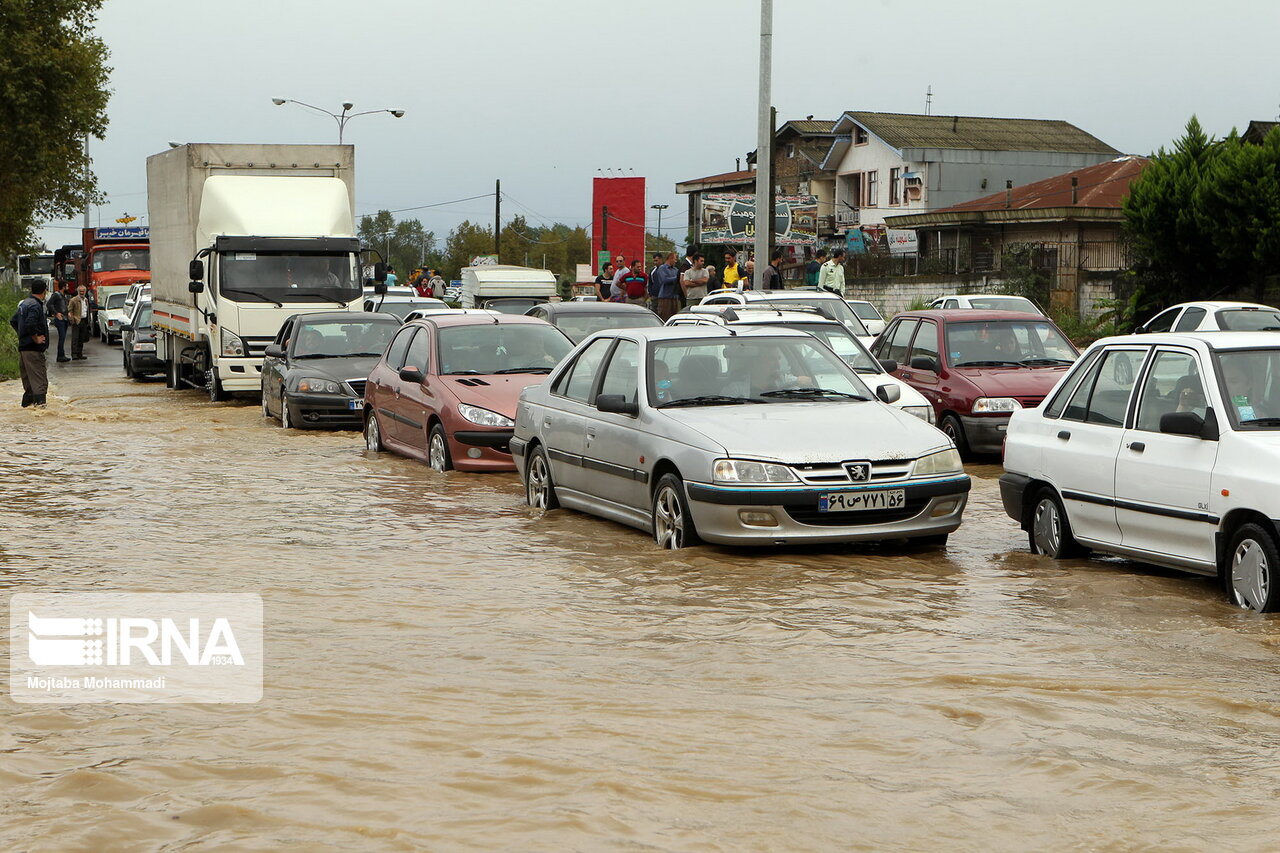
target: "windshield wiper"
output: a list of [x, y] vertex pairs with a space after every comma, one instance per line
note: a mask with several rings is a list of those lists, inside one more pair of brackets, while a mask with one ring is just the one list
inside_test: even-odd
[[356, 353], [352, 353], [343, 357], [350, 357], [354, 358], [359, 357], [380, 357], [383, 352], [360, 352]]
[[1022, 362], [1006, 360], [973, 360], [955, 364], [954, 367], [985, 366], [1002, 366], [1006, 365], [1021, 366]]
[[792, 397], [815, 398], [823, 396], [833, 396], [860, 401], [866, 401], [871, 398], [830, 389], [810, 387], [802, 388], [778, 389], [760, 393], [760, 397]]
[[717, 395], [702, 395], [674, 400], [659, 404], [656, 408], [664, 408], [684, 406], [718, 405], [741, 404], [759, 402], [750, 398], [733, 396]]
[[294, 360], [313, 359], [342, 358], [353, 357], [346, 354], [333, 354], [311, 353], [309, 354], [295, 355]]
[[1280, 417], [1266, 417], [1264, 418], [1257, 418], [1240, 421], [1241, 425], [1275, 426], [1280, 425]]
[[1071, 359], [1066, 359], [1047, 357], [1037, 357], [1024, 359], [1020, 363], [1025, 365], [1040, 364], [1070, 364], [1074, 363]]
[[313, 293], [300, 293], [298, 294], [291, 294], [291, 298], [297, 297], [295, 298], [311, 297], [323, 301], [329, 301], [341, 306], [346, 307], [349, 303], [345, 301], [341, 301], [333, 297], [329, 297]]
[[551, 372], [553, 368], [542, 366], [527, 366], [525, 367], [516, 367], [503, 369], [494, 371], [494, 375], [520, 373], [536, 373], [547, 374]]
[[282, 308], [284, 304], [277, 300], [257, 292], [235, 288], [223, 287], [219, 289], [221, 293], [238, 293], [256, 297], [263, 301], [272, 303]]

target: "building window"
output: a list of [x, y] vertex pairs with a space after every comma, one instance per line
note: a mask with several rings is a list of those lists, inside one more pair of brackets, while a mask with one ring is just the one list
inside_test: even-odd
[[786, 158], [791, 159], [795, 157], [796, 147], [794, 143], [788, 143], [786, 149]]
[[901, 186], [902, 180], [901, 176], [902, 170], [900, 167], [890, 168], [890, 177], [889, 200], [889, 205], [899, 205], [901, 202]]
[[867, 132], [863, 127], [855, 125], [854, 128], [854, 141], [855, 145], [860, 145], [867, 144], [869, 138]]
[[867, 206], [873, 207], [878, 206], [878, 171], [875, 170], [865, 173]]

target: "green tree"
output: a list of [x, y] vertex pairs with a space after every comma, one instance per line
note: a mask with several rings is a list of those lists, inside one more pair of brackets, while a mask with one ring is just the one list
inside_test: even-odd
[[108, 81], [107, 47], [92, 31], [102, 0], [3, 0], [0, 4], [0, 255], [17, 251], [33, 242], [33, 227], [40, 221], [70, 217], [101, 198], [82, 143], [86, 134], [103, 139], [107, 125]]
[[436, 238], [434, 232], [426, 230], [418, 219], [396, 221], [389, 211], [381, 210], [375, 214], [361, 217], [358, 228], [358, 235], [365, 246], [374, 250], [396, 269], [401, 280], [415, 268], [423, 265], [439, 267], [439, 255], [435, 251]]
[[446, 279], [460, 279], [461, 269], [469, 264], [474, 256], [493, 254], [493, 230], [465, 219], [446, 237], [443, 267]]

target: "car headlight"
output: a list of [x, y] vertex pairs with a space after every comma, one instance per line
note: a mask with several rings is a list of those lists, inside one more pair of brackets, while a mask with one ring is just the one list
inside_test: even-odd
[[930, 424], [934, 424], [935, 418], [932, 406], [903, 406], [902, 410], [921, 419]]
[[246, 353], [244, 344], [240, 337], [225, 330], [220, 330], [221, 350], [221, 355], [225, 357], [243, 357]]
[[483, 426], [494, 427], [514, 427], [515, 423], [512, 419], [493, 411], [478, 407], [465, 404], [459, 404], [458, 411], [463, 418], [472, 423]]
[[1011, 413], [1023, 407], [1014, 397], [999, 397], [987, 398], [975, 399], [972, 409], [972, 413]]
[[956, 449], [952, 448], [916, 459], [913, 467], [912, 476], [933, 476], [964, 473], [961, 457]]
[[798, 482], [798, 478], [790, 468], [784, 465], [769, 463], [728, 459], [719, 459], [713, 463], [713, 482], [744, 484], [790, 483]]
[[311, 378], [307, 377], [299, 380], [296, 388], [297, 392], [335, 394], [342, 393], [342, 388], [337, 382], [321, 378]]

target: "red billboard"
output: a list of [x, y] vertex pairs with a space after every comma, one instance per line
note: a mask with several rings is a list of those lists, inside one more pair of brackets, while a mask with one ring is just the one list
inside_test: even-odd
[[626, 264], [635, 259], [644, 260], [645, 236], [645, 177], [596, 177], [593, 182], [593, 195], [592, 230], [594, 271], [599, 274], [602, 255], [611, 260], [622, 254]]

